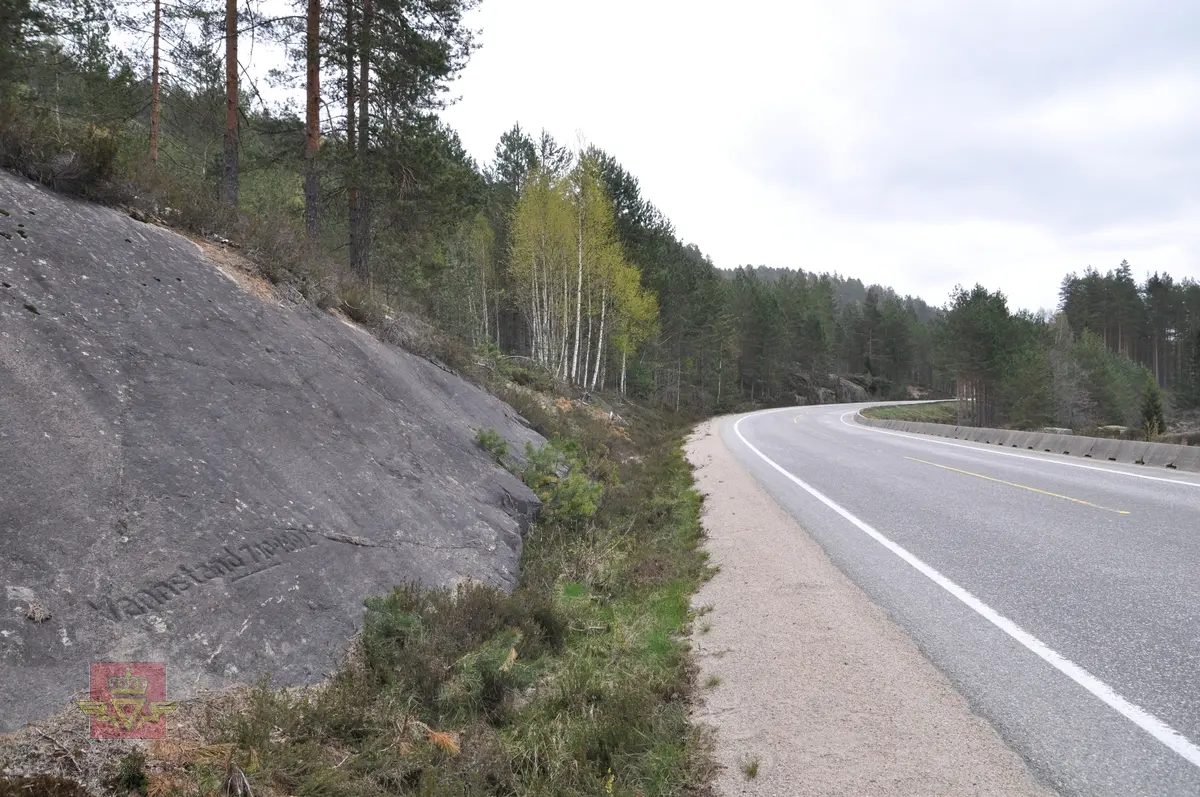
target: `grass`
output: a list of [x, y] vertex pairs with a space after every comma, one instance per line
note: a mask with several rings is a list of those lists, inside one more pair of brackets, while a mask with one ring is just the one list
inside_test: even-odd
[[705, 681], [704, 685], [706, 689], [713, 689], [720, 685], [722, 681], [720, 677], [715, 675], [710, 675]]
[[[209, 712], [191, 754], [156, 759], [153, 746], [143, 772], [123, 771], [123, 781], [144, 794], [236, 794], [243, 784], [254, 794], [372, 797], [376, 795], [686, 795], [707, 793], [712, 771], [708, 737], [687, 718], [699, 682], [686, 632], [694, 617], [689, 599], [709, 571], [701, 549], [700, 500], [682, 452], [683, 420], [666, 413], [623, 407], [630, 426], [617, 431], [584, 412], [519, 407], [552, 442], [554, 476], [535, 468], [540, 485], [563, 508], [545, 513], [527, 536], [520, 583], [511, 595], [477, 583], [433, 591], [408, 584], [366, 601], [362, 633], [343, 666], [321, 687], [282, 690], [261, 682], [240, 703]], [[581, 488], [590, 501], [576, 500]]]
[[952, 424], [956, 423], [957, 417], [957, 402], [953, 401], [944, 402], [891, 406], [873, 407], [863, 410], [864, 417], [877, 419]]
[[759, 758], [755, 757], [743, 761], [740, 766], [742, 772], [747, 780], [753, 780], [758, 776], [760, 763]]

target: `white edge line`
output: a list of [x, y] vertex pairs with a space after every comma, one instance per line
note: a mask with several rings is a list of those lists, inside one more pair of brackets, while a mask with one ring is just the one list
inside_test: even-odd
[[1148, 475], [1092, 465], [1063, 461], [1059, 459], [1011, 452], [996, 446], [983, 445], [979, 447], [943, 440], [933, 435], [928, 435], [917, 432], [903, 432], [884, 429], [865, 424], [851, 423], [845, 420], [847, 416], [860, 413], [856, 410], [843, 413], [840, 417], [841, 422], [847, 426], [866, 431], [959, 448], [982, 453], [1011, 457], [1055, 465], [1088, 470], [1132, 478], [1182, 485], [1195, 488], [1200, 487], [1200, 482], [1196, 482]]
[[1200, 768], [1200, 749], [1184, 736], [1142, 708], [1128, 701], [1083, 668], [1054, 651], [1038, 639], [887, 537], [775, 462], [747, 440], [740, 430], [740, 424], [751, 415], [740, 418], [733, 424], [734, 432], [743, 444], [770, 466], [956, 598], [969, 608], [1107, 705], [1194, 766]]

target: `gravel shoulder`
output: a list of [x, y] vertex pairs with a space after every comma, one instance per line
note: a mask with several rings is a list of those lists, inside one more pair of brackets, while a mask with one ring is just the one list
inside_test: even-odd
[[[703, 520], [708, 537], [707, 548], [720, 572], [697, 593], [695, 606], [712, 608], [693, 624], [705, 701], [695, 718], [717, 731], [718, 793], [725, 795], [1037, 795], [1048, 797], [1055, 793], [1037, 782], [1024, 763], [986, 721], [972, 713], [965, 700], [897, 625], [834, 565], [795, 520], [770, 497], [724, 445], [717, 431], [724, 418], [700, 424], [686, 444], [698, 487], [705, 497]], [[758, 762], [755, 777], [746, 777], [749, 763]]]

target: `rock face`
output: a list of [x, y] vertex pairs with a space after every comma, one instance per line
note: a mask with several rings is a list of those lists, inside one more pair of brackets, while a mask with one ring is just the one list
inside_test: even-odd
[[252, 294], [181, 236], [112, 211], [58, 196], [0, 172], [0, 588], [0, 732], [60, 708], [87, 685], [91, 661], [165, 662], [169, 699], [270, 673], [277, 684], [321, 679], [336, 662], [361, 619], [361, 599], [411, 579], [435, 586], [472, 578], [511, 588], [521, 553], [521, 532], [538, 504], [534, 495], [474, 444], [475, 430], [493, 426], [516, 447], [541, 440], [507, 406], [428, 361], [390, 347], [330, 314]]
[[855, 403], [868, 401], [870, 397], [866, 389], [852, 381], [843, 377], [839, 377], [836, 383], [835, 390], [837, 401], [843, 403]]

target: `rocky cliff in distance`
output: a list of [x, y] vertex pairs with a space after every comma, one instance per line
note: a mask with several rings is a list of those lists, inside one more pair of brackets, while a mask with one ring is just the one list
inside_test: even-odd
[[541, 440], [506, 405], [430, 362], [392, 347], [329, 314], [250, 293], [184, 237], [107, 209], [64, 198], [0, 172], [0, 595], [0, 732], [60, 708], [88, 685], [88, 664], [96, 660], [165, 662], [169, 699], [271, 673], [277, 684], [321, 679], [338, 659], [361, 619], [361, 600], [409, 579], [436, 586], [472, 578], [511, 588], [516, 577], [523, 529], [537, 498], [474, 444], [476, 429], [493, 426], [516, 447]]

